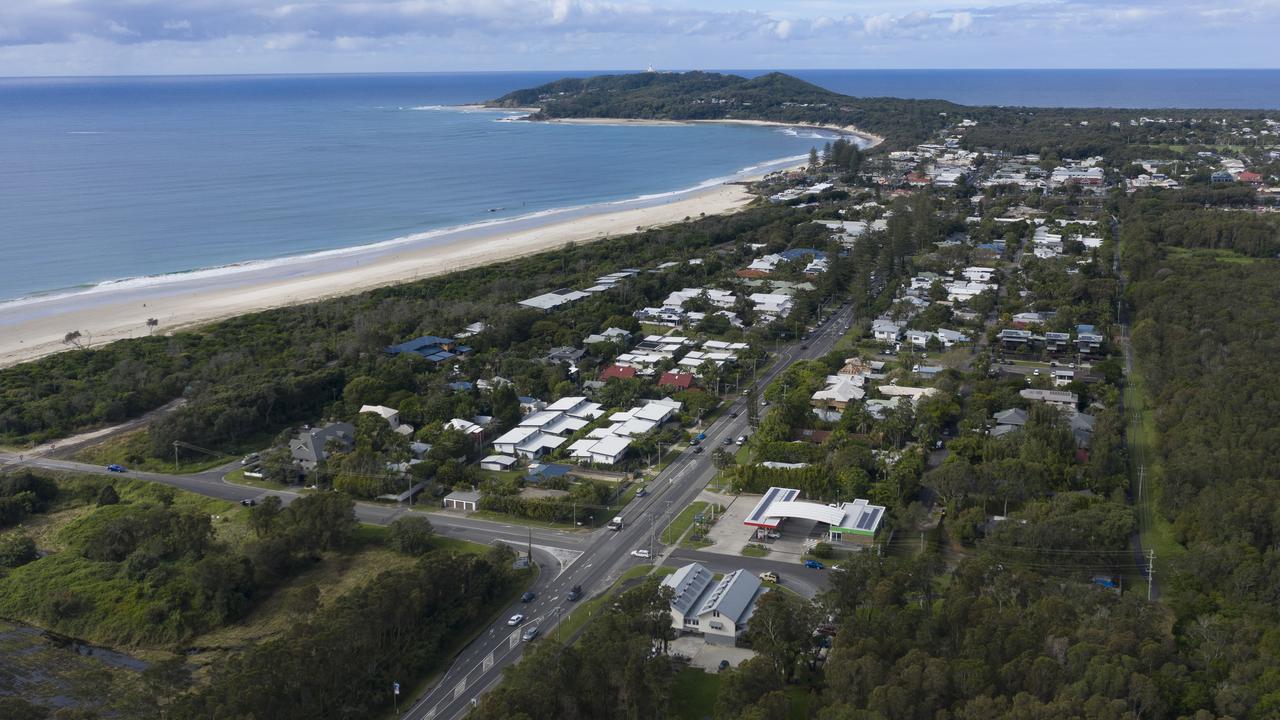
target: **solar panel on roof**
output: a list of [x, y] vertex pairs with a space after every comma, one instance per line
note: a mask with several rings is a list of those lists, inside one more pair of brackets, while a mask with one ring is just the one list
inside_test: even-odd
[[863, 514], [859, 520], [856, 527], [861, 530], [870, 530], [875, 524], [880, 514], [881, 510], [878, 508], [874, 508]]

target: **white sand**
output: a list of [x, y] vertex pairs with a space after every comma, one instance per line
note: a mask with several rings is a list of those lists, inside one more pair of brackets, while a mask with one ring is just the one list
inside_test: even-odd
[[89, 345], [96, 346], [119, 339], [148, 335], [147, 318], [158, 319], [160, 333], [254, 311], [336, 296], [478, 266], [559, 247], [571, 242], [585, 242], [635, 231], [637, 227], [651, 227], [680, 222], [686, 218], [735, 211], [753, 199], [742, 184], [726, 184], [674, 198], [667, 203], [588, 215], [505, 232], [495, 227], [492, 235], [482, 235], [384, 254], [340, 270], [302, 272], [290, 278], [288, 263], [259, 274], [261, 279], [248, 279], [232, 274], [185, 284], [182, 279], [167, 285], [33, 301], [17, 307], [0, 307], [0, 368], [69, 349], [63, 340], [68, 331], [79, 330]]

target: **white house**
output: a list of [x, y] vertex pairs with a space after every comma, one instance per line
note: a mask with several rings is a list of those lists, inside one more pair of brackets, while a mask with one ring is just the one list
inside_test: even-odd
[[872, 329], [873, 335], [875, 339], [887, 342], [895, 342], [901, 337], [903, 324], [899, 322], [883, 319], [879, 319], [873, 322]]
[[780, 294], [754, 293], [749, 296], [750, 301], [754, 304], [756, 312], [764, 317], [779, 318], [786, 317], [792, 311], [793, 301], [790, 296]]
[[397, 410], [388, 407], [377, 405], [363, 405], [360, 410], [360, 413], [370, 412], [378, 415], [386, 421], [393, 431], [402, 435], [411, 435], [415, 429], [412, 426], [400, 423]]
[[746, 630], [759, 598], [767, 590], [755, 575], [742, 568], [726, 575], [718, 582], [707, 568], [697, 563], [691, 563], [680, 568], [662, 581], [662, 586], [672, 588], [674, 594], [670, 604], [672, 627], [678, 631], [702, 634], [708, 642], [733, 644], [738, 636]]

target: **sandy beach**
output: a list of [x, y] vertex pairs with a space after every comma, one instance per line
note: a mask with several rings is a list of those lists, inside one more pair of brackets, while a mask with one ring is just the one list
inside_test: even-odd
[[426, 245], [371, 249], [363, 256], [359, 249], [336, 258], [304, 257], [259, 268], [250, 263], [241, 271], [234, 268], [165, 277], [162, 282], [103, 288], [68, 295], [31, 298], [17, 303], [0, 304], [0, 368], [70, 349], [63, 341], [68, 332], [80, 331], [83, 344], [97, 346], [120, 339], [149, 335], [148, 318], [159, 321], [155, 332], [163, 333], [245, 313], [341, 295], [455, 271], [556, 248], [570, 242], [586, 242], [680, 221], [689, 217], [735, 211], [753, 199], [741, 182], [714, 186], [631, 207], [600, 206], [578, 216], [519, 219], [442, 235]]
[[[883, 137], [863, 130], [855, 126], [819, 125], [743, 119], [673, 120], [636, 119], [620, 118], [558, 118], [536, 121], [563, 124], [598, 125], [634, 125], [667, 126], [693, 124], [721, 124], [744, 125], [764, 127], [780, 127], [829, 131], [854, 136], [862, 140], [864, 149], [875, 147], [884, 141]], [[535, 112], [537, 109], [519, 109]]]

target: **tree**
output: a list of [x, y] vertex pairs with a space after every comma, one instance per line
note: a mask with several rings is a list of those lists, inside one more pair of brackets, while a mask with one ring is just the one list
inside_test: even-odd
[[288, 521], [288, 528], [298, 546], [308, 548], [314, 551], [335, 549], [344, 546], [357, 527], [354, 502], [351, 498], [336, 492], [321, 492], [299, 498], [289, 505], [284, 514]]
[[751, 619], [748, 634], [753, 647], [771, 662], [776, 675], [782, 682], [788, 682], [795, 674], [800, 657], [815, 646], [813, 629], [817, 624], [817, 614], [814, 605], [791, 593], [777, 590], [764, 594], [757, 603], [757, 608]]
[[28, 536], [19, 534], [7, 534], [0, 537], [0, 567], [14, 568], [35, 560], [38, 556], [36, 545], [33, 539]]
[[249, 510], [249, 523], [258, 537], [265, 537], [271, 534], [277, 523], [282, 513], [282, 499], [276, 495], [269, 495]]
[[118, 504], [120, 501], [118, 494], [113, 485], [108, 484], [102, 487], [97, 496], [97, 506], [101, 507], [105, 506]]
[[387, 543], [389, 547], [404, 554], [413, 555], [420, 555], [432, 550], [433, 527], [427, 518], [416, 515], [407, 515], [398, 518], [389, 525], [387, 533]]
[[808, 161], [808, 168], [815, 171], [820, 165], [819, 153], [816, 147], [811, 147], [809, 152]]

